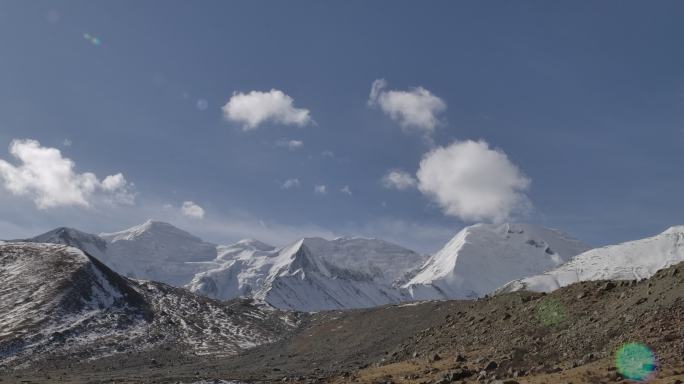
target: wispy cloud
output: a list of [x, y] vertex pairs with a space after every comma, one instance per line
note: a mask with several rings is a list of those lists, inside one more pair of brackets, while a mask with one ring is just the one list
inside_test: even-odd
[[407, 172], [398, 169], [394, 169], [387, 172], [383, 177], [381, 181], [384, 187], [390, 189], [404, 190], [415, 187], [417, 185], [417, 181], [412, 175]]
[[279, 147], [286, 148], [291, 151], [294, 151], [303, 148], [304, 144], [305, 143], [301, 140], [296, 140], [292, 139], [290, 140], [286, 139], [283, 139], [276, 141], [276, 146]]
[[391, 90], [385, 90], [387, 83], [384, 79], [378, 79], [373, 82], [369, 96], [368, 105], [372, 107], [378, 107], [393, 120], [399, 123], [402, 128], [407, 131], [417, 131], [430, 135], [439, 123], [439, 114], [446, 109], [446, 103], [440, 98], [434, 95], [429, 91], [422, 87], [413, 88], [407, 91]]
[[321, 152], [321, 156], [330, 158], [334, 158], [335, 156], [334, 152], [330, 150], [325, 150]]
[[316, 185], [314, 188], [314, 193], [320, 195], [324, 195], [327, 193], [327, 189], [326, 185]]
[[295, 178], [289, 178], [282, 183], [281, 188], [282, 189], [286, 189], [286, 190], [298, 187], [300, 186], [300, 182], [299, 179]]

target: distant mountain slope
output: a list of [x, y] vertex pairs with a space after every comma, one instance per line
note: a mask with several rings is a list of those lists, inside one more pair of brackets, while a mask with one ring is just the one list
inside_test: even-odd
[[540, 273], [558, 266], [578, 254], [588, 249], [586, 245], [558, 231], [526, 224], [479, 224], [464, 228], [443, 248], [429, 259], [410, 281], [404, 285], [414, 300], [476, 298], [489, 293], [511, 280]]
[[187, 287], [192, 291], [212, 297], [227, 298], [243, 295], [249, 295], [279, 308], [312, 311], [351, 308], [362, 308], [398, 302], [409, 299], [397, 286], [407, 272], [424, 261], [425, 257], [402, 247], [377, 239], [345, 237], [328, 241], [320, 238], [308, 238], [299, 240], [291, 245], [278, 250], [259, 250], [245, 247], [239, 254], [249, 254], [248, 258], [235, 258], [228, 263], [212, 270], [198, 274]]
[[193, 295], [187, 291], [152, 282], [135, 282], [119, 276], [96, 259], [75, 248], [63, 245], [8, 242], [0, 245], [0, 364], [19, 358], [28, 358], [37, 353], [60, 353], [91, 358], [112, 353], [147, 349], [164, 344], [181, 345], [190, 353], [233, 354], [250, 347], [278, 339], [296, 324], [296, 315], [286, 314], [238, 301], [222, 303]]
[[502, 292], [525, 290], [548, 292], [579, 281], [606, 280], [622, 280], [643, 279], [651, 277], [659, 270], [684, 261], [684, 226], [676, 226], [670, 228], [658, 235], [643, 239], [605, 247], [594, 249], [578, 255], [565, 264], [545, 273], [510, 282], [498, 291]]

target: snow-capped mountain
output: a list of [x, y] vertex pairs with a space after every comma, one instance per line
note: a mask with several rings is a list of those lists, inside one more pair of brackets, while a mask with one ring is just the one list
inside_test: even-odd
[[403, 286], [413, 299], [421, 300], [432, 299], [451, 299], [474, 298], [487, 294], [509, 281], [543, 272], [561, 265], [572, 257], [588, 249], [586, 245], [558, 231], [526, 224], [478, 224], [465, 228], [424, 264], [411, 280]]
[[219, 302], [159, 283], [129, 280], [117, 274], [96, 259], [75, 248], [57, 244], [7, 242], [0, 245], [0, 279], [3, 283], [0, 292], [0, 364], [44, 353], [65, 354], [87, 358], [119, 352], [148, 349], [160, 345], [181, 345], [190, 353], [233, 354], [250, 347], [276, 340], [295, 325], [297, 316], [253, 305], [243, 301]]
[[107, 242], [107, 249], [105, 262], [121, 274], [131, 277], [164, 282], [176, 286], [181, 286], [191, 280], [195, 274], [207, 268], [203, 263], [213, 261], [217, 255], [217, 245], [205, 242], [201, 239], [168, 223], [150, 220], [138, 226], [122, 231], [114, 233], [105, 233], [98, 235]]
[[501, 288], [498, 292], [507, 292], [521, 290], [548, 292], [581, 281], [604, 280], [638, 280], [651, 277], [659, 270], [684, 261], [684, 226], [673, 226], [662, 233], [652, 237], [594, 249], [578, 255], [559, 267], [545, 273], [513, 281]]
[[176, 286], [181, 286], [191, 281], [195, 274], [217, 266], [213, 263], [217, 256], [217, 246], [164, 222], [149, 220], [142, 224], [120, 232], [95, 235], [69, 228], [59, 228], [27, 240], [30, 242], [63, 244], [76, 247], [95, 257], [120, 274], [130, 277], [167, 283]]
[[219, 246], [215, 266], [206, 271], [197, 273], [186, 286], [189, 290], [205, 296], [223, 300], [243, 296], [252, 296], [253, 292], [264, 284], [264, 280], [272, 266], [277, 255], [275, 248], [266, 244], [252, 240], [243, 240], [234, 244], [225, 246]]
[[194, 292], [222, 299], [243, 295], [249, 295], [279, 308], [306, 311], [352, 308], [362, 308], [399, 302], [409, 299], [398, 286], [407, 272], [421, 264], [426, 257], [401, 247], [378, 239], [344, 237], [328, 241], [320, 238], [305, 238], [279, 250], [269, 250], [263, 246], [259, 249], [239, 243], [230, 247], [238, 256], [220, 267], [198, 274], [187, 287]]
[[279, 249], [252, 239], [242, 240], [234, 244], [215, 246], [169, 224], [155, 221], [148, 221], [141, 225], [119, 232], [94, 235], [68, 228], [60, 228], [28, 240], [32, 242], [47, 242], [75, 246], [102, 260], [106, 265], [121, 274], [129, 277], [163, 282], [179, 287], [184, 286], [194, 292], [213, 298], [224, 300], [240, 297], [252, 297], [266, 302], [278, 308], [314, 311], [329, 309], [362, 308], [398, 302], [411, 299], [399, 286], [408, 280], [407, 275], [425, 262], [427, 257], [410, 250], [382, 240], [356, 237], [343, 237], [332, 240], [317, 238], [305, 238]]

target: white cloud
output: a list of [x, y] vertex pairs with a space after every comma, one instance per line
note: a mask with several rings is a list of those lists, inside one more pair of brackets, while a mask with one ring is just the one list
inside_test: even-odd
[[204, 219], [205, 212], [203, 208], [195, 203], [191, 201], [186, 201], [182, 204], [181, 211], [185, 216], [197, 219]]
[[17, 196], [29, 196], [38, 208], [43, 209], [60, 206], [77, 206], [90, 207], [95, 194], [102, 193], [106, 199], [113, 199], [114, 202], [133, 203], [134, 196], [128, 189], [128, 185], [123, 175], [119, 174], [108, 176], [101, 182], [92, 172], [78, 173], [74, 171], [75, 165], [73, 161], [64, 157], [59, 149], [40, 146], [40, 142], [33, 140], [13, 140], [9, 149], [12, 156], [21, 163], [16, 166], [0, 158], [0, 181], [8, 191]]
[[441, 206], [447, 215], [455, 216], [467, 221], [489, 220], [499, 222], [508, 219], [512, 213], [526, 210], [530, 205], [524, 191], [528, 189], [530, 181], [508, 158], [501, 150], [490, 149], [488, 143], [481, 141], [463, 141], [454, 143], [446, 147], [439, 147], [425, 154], [422, 159], [417, 174], [419, 190], [433, 199]]
[[285, 182], [281, 185], [281, 189], [289, 189], [297, 187], [301, 186], [300, 185], [300, 181], [296, 178], [292, 178], [285, 180]]
[[246, 93], [234, 93], [230, 99], [222, 108], [226, 120], [242, 123], [244, 131], [255, 129], [263, 122], [270, 121], [287, 125], [292, 125], [303, 126], [308, 124], [312, 121], [309, 110], [295, 107], [293, 98], [278, 90], [272, 88], [269, 92], [253, 91]]
[[417, 180], [410, 174], [406, 172], [401, 170], [396, 169], [394, 170], [390, 170], [382, 179], [382, 183], [386, 188], [391, 189], [405, 190], [406, 189], [415, 187], [417, 184]]
[[327, 193], [327, 189], [326, 185], [316, 185], [314, 188], [314, 193], [316, 194], [323, 195]]
[[102, 182], [102, 188], [106, 191], [115, 191], [125, 187], [127, 183], [124, 177], [121, 173], [117, 173], [119, 174], [107, 176]]
[[130, 185], [122, 174], [118, 172], [118, 174], [107, 176], [101, 183], [102, 190], [109, 193], [109, 195], [106, 199], [107, 201], [132, 205], [134, 202], [134, 195], [130, 190], [131, 183]]
[[349, 195], [350, 197], [352, 194], [352, 192], [349, 186], [347, 185], [345, 185], [340, 191], [345, 194]]
[[439, 122], [438, 115], [446, 109], [446, 103], [440, 98], [434, 95], [429, 91], [422, 87], [413, 88], [407, 91], [385, 90], [387, 83], [384, 79], [378, 79], [373, 82], [368, 102], [368, 105], [372, 107], [379, 106], [381, 110], [391, 118], [399, 123], [402, 128], [407, 131], [413, 130], [429, 134], [433, 132]]
[[304, 144], [304, 142], [300, 140], [293, 140], [281, 139], [276, 142], [276, 146], [280, 147], [287, 148], [291, 151], [294, 151], [302, 148]]

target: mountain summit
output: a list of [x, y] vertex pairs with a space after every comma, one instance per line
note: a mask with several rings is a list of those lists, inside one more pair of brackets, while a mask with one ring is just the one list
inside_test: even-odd
[[438, 252], [423, 265], [411, 280], [404, 285], [414, 299], [451, 299], [474, 298], [487, 294], [511, 280], [543, 272], [560, 265], [574, 256], [588, 249], [586, 245], [571, 237], [558, 231], [527, 224], [518, 224], [508, 223], [499, 225], [489, 224], [479, 224], [467, 227], [461, 231]]

